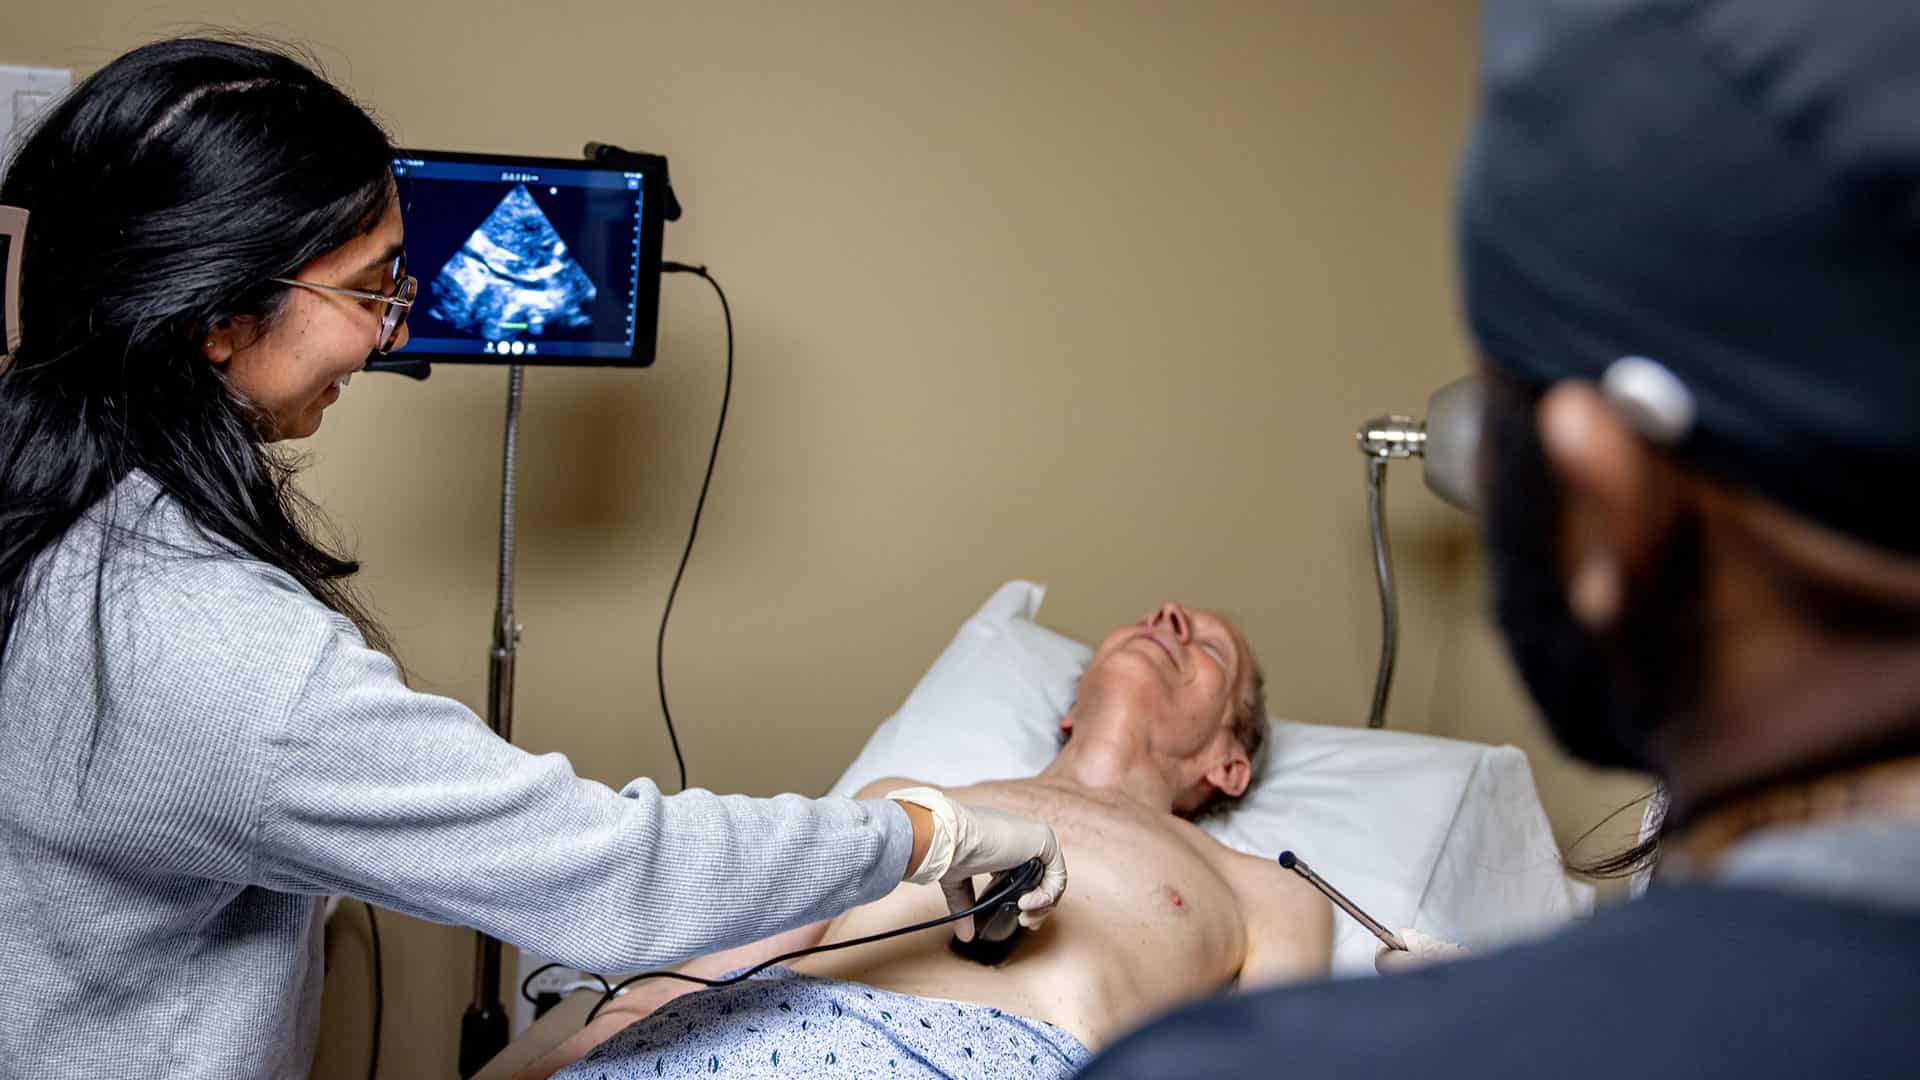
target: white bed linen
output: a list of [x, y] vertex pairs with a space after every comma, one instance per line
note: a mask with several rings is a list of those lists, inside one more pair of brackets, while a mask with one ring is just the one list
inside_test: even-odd
[[[1566, 878], [1526, 761], [1520, 750], [1408, 733], [1272, 721], [1263, 776], [1233, 811], [1202, 826], [1236, 850], [1269, 857], [1289, 848], [1374, 917], [1393, 927], [1409, 926], [1478, 948], [1527, 935], [1592, 911], [1593, 889]], [[1017, 580], [1003, 586], [965, 623], [898, 712], [881, 724], [831, 791], [843, 796], [882, 776], [905, 776], [944, 786], [1033, 775], [1055, 754], [1057, 721], [1071, 704], [1074, 684], [1092, 650], [1034, 622], [1045, 593], [1043, 586]], [[1351, 919], [1335, 916], [1335, 973], [1371, 973], [1376, 941]], [[1270, 694], [1285, 687], [1284, 659], [1264, 657]]]

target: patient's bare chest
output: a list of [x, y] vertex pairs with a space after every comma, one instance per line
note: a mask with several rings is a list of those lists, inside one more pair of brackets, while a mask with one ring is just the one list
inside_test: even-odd
[[[1170, 816], [1132, 808], [1120, 801], [1091, 801], [1026, 781], [982, 785], [961, 796], [1045, 820], [1055, 829], [1068, 862], [1071, 885], [1056, 919], [1062, 946], [1098, 950], [1103, 956], [1092, 965], [1126, 967], [1157, 982], [1212, 986], [1233, 975], [1245, 953], [1245, 919], [1235, 895], [1206, 852], [1215, 842], [1197, 829]], [[1125, 956], [1109, 957], [1110, 950], [1122, 950]]]
[[[1150, 1014], [1213, 989], [1233, 977], [1245, 955], [1245, 922], [1233, 892], [1212, 865], [1203, 846], [1214, 841], [1172, 817], [1076, 797], [1036, 782], [1016, 781], [955, 790], [954, 797], [1043, 819], [1054, 828], [1068, 863], [1069, 887], [1060, 909], [1040, 932], [1026, 936], [1007, 963], [988, 969], [954, 956], [946, 947], [947, 927], [807, 958], [792, 965], [801, 970], [914, 994], [988, 1004], [1058, 1024], [1094, 1046]], [[901, 888], [882, 900], [848, 912], [832, 923], [826, 940], [846, 940], [929, 918], [945, 910], [938, 888]]]

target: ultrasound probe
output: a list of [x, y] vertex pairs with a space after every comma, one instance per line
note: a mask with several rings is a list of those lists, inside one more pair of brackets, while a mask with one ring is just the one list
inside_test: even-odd
[[1408, 951], [1406, 944], [1384, 926], [1369, 916], [1345, 896], [1326, 882], [1288, 849], [1279, 854], [1278, 861], [1282, 867], [1292, 869], [1385, 944], [1388, 948], [1398, 951]]
[[986, 899], [975, 905], [970, 937], [963, 939], [957, 931], [949, 941], [951, 951], [964, 958], [986, 966], [998, 965], [1011, 953], [1023, 930], [1018, 920], [1020, 915], [1019, 900], [1024, 894], [1038, 886], [1044, 874], [1044, 864], [1035, 857], [1020, 866], [999, 873], [991, 879], [985, 890]]

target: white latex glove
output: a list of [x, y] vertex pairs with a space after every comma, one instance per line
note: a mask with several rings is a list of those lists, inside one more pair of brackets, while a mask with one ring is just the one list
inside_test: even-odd
[[976, 903], [972, 879], [975, 874], [992, 873], [1017, 867], [1031, 858], [1040, 857], [1045, 868], [1039, 885], [1019, 898], [1020, 925], [1030, 930], [1041, 926], [1065, 891], [1068, 876], [1054, 831], [1046, 824], [994, 810], [955, 802], [933, 788], [917, 787], [888, 792], [887, 798], [924, 807], [934, 820], [934, 832], [924, 861], [905, 880], [916, 885], [939, 881], [951, 912], [965, 911]]
[[1409, 928], [1399, 930], [1398, 935], [1408, 948], [1403, 951], [1382, 946], [1376, 954], [1376, 971], [1381, 974], [1410, 970], [1432, 963], [1456, 959], [1469, 955], [1470, 949]]

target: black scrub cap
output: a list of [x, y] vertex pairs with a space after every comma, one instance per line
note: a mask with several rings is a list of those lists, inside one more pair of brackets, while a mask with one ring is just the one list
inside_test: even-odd
[[1624, 357], [1666, 421], [1642, 427], [1702, 468], [1824, 524], [1895, 551], [1920, 554], [1920, 0], [1483, 0], [1483, 102], [1460, 186], [1459, 227], [1468, 320], [1489, 363], [1537, 387], [1570, 377], [1617, 382]]

